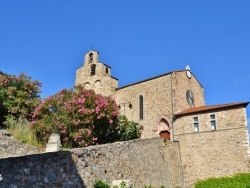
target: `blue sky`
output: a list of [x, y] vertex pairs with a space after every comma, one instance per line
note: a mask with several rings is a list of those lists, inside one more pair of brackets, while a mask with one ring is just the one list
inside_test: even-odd
[[[237, 1], [227, 0], [209, 0], [205, 1], [195, 0], [178, 0], [174, 1], [166, 0], [151, 1], [147, 0], [120, 1], [114, 0], [105, 1], [101, 0], [93, 0], [89, 1], [79, 0], [70, 1], [62, 0], [45, 0], [41, 1], [27, 0], [0, 1], [0, 70], [9, 74], [16, 74], [25, 73], [43, 83], [41, 97], [47, 97], [64, 88], [72, 88], [75, 80], [75, 72], [77, 68], [83, 65], [83, 55], [92, 48], [100, 52], [100, 60], [112, 67], [112, 76], [117, 77], [121, 86], [148, 78], [174, 70], [184, 69], [186, 65], [190, 66], [193, 73], [205, 88], [206, 105], [245, 101], [250, 101], [250, 73], [250, 1], [246, 0]], [[250, 117], [249, 106], [247, 112]]]

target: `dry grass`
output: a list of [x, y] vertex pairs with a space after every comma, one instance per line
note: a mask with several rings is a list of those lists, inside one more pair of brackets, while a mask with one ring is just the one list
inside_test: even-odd
[[7, 130], [12, 136], [18, 140], [19, 140], [24, 143], [35, 146], [36, 147], [41, 148], [41, 143], [40, 145], [36, 137], [33, 133], [29, 126], [29, 122], [25, 119], [24, 118], [20, 118], [17, 120], [16, 120], [13, 118], [8, 118], [7, 124], [8, 126]]

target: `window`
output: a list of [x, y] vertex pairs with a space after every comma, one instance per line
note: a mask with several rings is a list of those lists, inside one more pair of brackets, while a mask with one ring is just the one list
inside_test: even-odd
[[199, 132], [199, 121], [198, 117], [193, 117], [194, 131], [195, 132]]
[[92, 63], [93, 61], [93, 53], [90, 53], [89, 56], [89, 62]]
[[216, 124], [216, 119], [215, 114], [211, 114], [210, 117], [211, 128], [212, 130], [216, 130], [217, 129]]
[[139, 117], [141, 121], [143, 118], [143, 97], [144, 96], [140, 95], [139, 100]]
[[94, 75], [95, 75], [96, 69], [96, 65], [94, 64], [92, 65], [91, 66], [91, 76]]
[[109, 74], [109, 70], [107, 66], [106, 69], [106, 74]]

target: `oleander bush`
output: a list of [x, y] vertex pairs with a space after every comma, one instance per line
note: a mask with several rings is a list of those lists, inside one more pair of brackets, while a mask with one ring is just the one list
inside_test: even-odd
[[40, 92], [41, 83], [38, 80], [32, 81], [30, 77], [24, 74], [18, 76], [5, 74], [0, 76], [0, 126], [4, 127], [4, 128], [8, 127], [8, 118], [17, 120], [20, 118], [24, 118], [28, 120], [31, 120], [34, 110], [38, 105], [41, 101], [39, 94]]
[[85, 147], [90, 145], [94, 145], [114, 142], [115, 141], [126, 140], [139, 138], [140, 134], [137, 128], [138, 124], [127, 120], [125, 116], [119, 117], [117, 105], [113, 98], [100, 95], [101, 94], [96, 94], [91, 90], [87, 90], [80, 86], [79, 86], [74, 89], [65, 89], [54, 95], [44, 100], [35, 110], [31, 124], [31, 126], [39, 141], [44, 144], [47, 143], [49, 137], [52, 133], [56, 133], [60, 134], [62, 145], [69, 148], [76, 147]]

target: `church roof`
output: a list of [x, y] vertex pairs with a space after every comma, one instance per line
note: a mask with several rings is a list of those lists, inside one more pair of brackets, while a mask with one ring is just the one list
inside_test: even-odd
[[216, 105], [209, 106], [205, 106], [193, 107], [185, 110], [174, 115], [177, 116], [175, 117], [186, 115], [199, 113], [204, 112], [212, 111], [222, 109], [233, 107], [237, 107], [242, 106], [246, 107], [249, 103], [250, 102], [239, 102], [237, 103], [232, 103]]
[[[116, 90], [118, 90], [128, 87], [138, 84], [148, 81], [158, 78], [164, 76], [171, 74], [175, 72], [182, 72], [187, 70], [176, 70], [174, 71], [173, 71], [163, 74], [153, 77], [140, 81], [130, 84], [117, 88]], [[202, 87], [203, 87], [197, 79], [195, 78], [201, 86]], [[194, 74], [193, 76], [195, 77]]]

